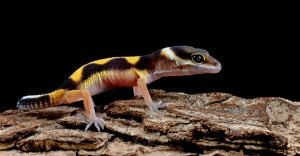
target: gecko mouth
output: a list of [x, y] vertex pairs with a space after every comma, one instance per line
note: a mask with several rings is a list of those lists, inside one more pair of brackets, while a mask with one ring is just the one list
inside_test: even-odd
[[222, 67], [220, 63], [217, 64], [217, 65], [209, 67], [208, 69], [208, 73], [215, 74], [215, 73], [219, 73], [221, 71]]
[[211, 66], [213, 65], [206, 65], [198, 67], [197, 69], [203, 73], [214, 74], [219, 73], [221, 71], [222, 67], [220, 63], [216, 63], [218, 64]]
[[210, 65], [192, 66], [192, 67], [189, 65], [180, 66], [174, 69], [159, 70], [154, 72], [153, 74], [157, 77], [174, 76], [183, 76], [188, 75], [203, 74], [207, 73], [209, 74], [213, 74], [217, 73], [221, 71], [222, 67], [220, 63], [216, 63], [216, 65]]

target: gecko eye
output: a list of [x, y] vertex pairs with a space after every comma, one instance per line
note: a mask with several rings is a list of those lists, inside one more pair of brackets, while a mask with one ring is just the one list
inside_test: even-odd
[[200, 64], [204, 63], [205, 59], [205, 58], [202, 54], [196, 53], [198, 54], [192, 54], [191, 58], [192, 62], [197, 63], [195, 64]]

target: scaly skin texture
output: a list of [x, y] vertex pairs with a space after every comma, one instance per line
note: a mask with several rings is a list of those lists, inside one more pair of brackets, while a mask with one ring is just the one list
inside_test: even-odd
[[167, 47], [147, 55], [142, 56], [120, 57], [112, 57], [93, 61], [82, 66], [78, 69], [56, 90], [50, 93], [46, 94], [27, 96], [22, 97], [17, 103], [17, 107], [21, 109], [37, 109], [60, 105], [61, 104], [70, 104], [82, 100], [86, 111], [86, 116], [89, 118], [90, 122], [86, 127], [86, 131], [93, 123], [100, 132], [100, 128], [104, 129], [104, 122], [102, 118], [97, 117], [94, 108], [94, 103], [91, 96], [104, 92], [108, 90], [120, 87], [133, 87], [134, 95], [143, 97], [147, 106], [149, 107], [151, 115], [160, 114], [158, 109], [165, 106], [162, 102], [154, 103], [152, 100], [147, 87], [148, 84], [162, 77], [175, 76], [182, 76], [208, 73], [212, 74], [217, 73], [221, 70], [221, 64], [216, 59], [209, 55], [207, 51], [188, 46], [175, 46], [173, 47]]

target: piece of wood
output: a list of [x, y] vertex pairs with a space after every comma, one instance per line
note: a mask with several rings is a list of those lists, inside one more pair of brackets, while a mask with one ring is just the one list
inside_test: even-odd
[[32, 155], [49, 155], [57, 153], [61, 155], [172, 155], [195, 155], [199, 154], [210, 155], [276, 155], [300, 155], [300, 107], [299, 103], [276, 97], [269, 97], [250, 99], [241, 98], [225, 93], [206, 93], [190, 95], [182, 93], [166, 92], [159, 90], [151, 90], [151, 94], [154, 101], [162, 101], [168, 105], [166, 109], [162, 109], [163, 116], [150, 117], [149, 110], [141, 97], [130, 100], [122, 100], [113, 102], [106, 107], [104, 113], [97, 112], [97, 116], [103, 117], [106, 123], [104, 132], [97, 132], [95, 128], [84, 133], [84, 129], [88, 121], [83, 114], [84, 110], [70, 106], [62, 106], [30, 111], [16, 110], [10, 110], [0, 113], [0, 155], [21, 155], [26, 153]]

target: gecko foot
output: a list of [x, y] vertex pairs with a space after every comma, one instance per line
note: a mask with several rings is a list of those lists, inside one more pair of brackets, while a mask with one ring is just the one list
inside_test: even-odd
[[160, 111], [159, 110], [159, 109], [164, 108], [168, 105], [165, 104], [161, 101], [157, 102], [159, 103], [154, 103], [150, 105], [148, 105], [150, 110], [150, 115], [151, 117], [156, 116], [162, 116], [166, 113], [164, 113]]
[[165, 108], [167, 107], [167, 104], [162, 102], [162, 101], [157, 102], [159, 103], [155, 103], [155, 104], [158, 109]]
[[86, 131], [89, 129], [92, 124], [94, 124], [94, 125], [97, 129], [99, 131], [102, 129], [104, 129], [104, 120], [101, 118], [99, 118], [95, 116], [96, 117], [90, 118], [89, 122], [86, 127], [85, 130]]

